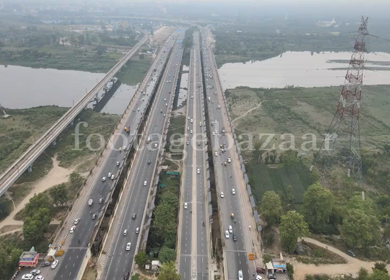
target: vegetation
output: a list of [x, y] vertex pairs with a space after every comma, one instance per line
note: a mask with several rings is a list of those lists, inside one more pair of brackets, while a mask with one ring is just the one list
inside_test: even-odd
[[54, 204], [61, 205], [65, 204], [67, 202], [68, 198], [68, 192], [66, 186], [66, 184], [62, 183], [50, 189], [49, 193], [53, 200]]
[[282, 213], [282, 208], [280, 198], [278, 194], [277, 194], [273, 191], [267, 191], [263, 196], [261, 203], [261, 206], [262, 214], [265, 218], [268, 224], [272, 225], [273, 224], [278, 224]]
[[337, 264], [346, 263], [346, 260], [338, 255], [326, 249], [322, 248], [310, 243], [302, 242], [301, 246], [302, 250], [295, 258], [300, 262], [308, 264]]
[[179, 273], [177, 272], [175, 263], [172, 261], [170, 262], [168, 262], [164, 263], [159, 273], [158, 280], [181, 280], [181, 277]]
[[308, 225], [306, 223], [303, 216], [296, 212], [290, 211], [281, 217], [280, 232], [282, 245], [286, 251], [292, 253], [295, 249], [297, 245], [298, 238], [309, 235]]
[[135, 263], [139, 266], [143, 268], [149, 259], [149, 257], [145, 251], [139, 251], [135, 257]]
[[147, 245], [147, 252], [152, 255], [157, 256], [162, 263], [176, 260], [176, 254], [175, 250], [178, 219], [179, 197], [179, 191], [180, 179], [179, 177], [163, 174], [160, 177], [159, 189], [158, 187], [155, 203], [156, 207], [154, 211], [152, 223]]
[[12, 201], [7, 198], [3, 197], [0, 197], [0, 221], [8, 216], [9, 214], [12, 210]]

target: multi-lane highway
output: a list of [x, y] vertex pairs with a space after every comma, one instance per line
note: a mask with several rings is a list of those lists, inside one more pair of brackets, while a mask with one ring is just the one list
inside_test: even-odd
[[[134, 97], [136, 101], [127, 117], [121, 124], [122, 135], [115, 137], [108, 152], [108, 154], [102, 163], [100, 170], [97, 171], [91, 181], [91, 185], [84, 186], [90, 189], [88, 197], [84, 198], [85, 200], [77, 213], [72, 213], [68, 219], [68, 227], [72, 226], [73, 218], [80, 218], [80, 222], [76, 226], [74, 233], [67, 235], [65, 246], [66, 252], [64, 256], [58, 258], [59, 262], [54, 279], [75, 279], [78, 274], [82, 261], [85, 256], [90, 238], [99, 219], [103, 214], [103, 210], [108, 200], [111, 189], [115, 181], [108, 177], [109, 173], [115, 177], [124, 158], [124, 151], [132, 140], [137, 125], [141, 118], [150, 98], [154, 86], [157, 81], [157, 76], [161, 75], [164, 63], [167, 59], [167, 56], [174, 43], [174, 39], [170, 38], [163, 47], [153, 64], [136, 96]], [[130, 133], [128, 134], [123, 131], [125, 126], [130, 128]], [[87, 203], [87, 199], [92, 199], [93, 203], [90, 207]], [[99, 202], [100, 198], [104, 201]], [[92, 216], [96, 214], [96, 218]], [[123, 149], [120, 152], [119, 148]], [[105, 181], [102, 180], [105, 176]]]
[[[148, 125], [140, 144], [142, 148], [138, 149], [137, 154], [125, 187], [128, 191], [125, 190], [120, 200], [118, 208], [123, 210], [119, 214], [119, 225], [111, 227], [116, 230], [110, 231], [110, 240], [106, 244], [109, 248], [108, 257], [102, 275], [101, 279], [107, 279], [112, 280], [121, 279], [125, 273], [131, 271], [134, 257], [142, 230], [142, 221], [157, 162], [162, 147], [161, 138], [166, 121], [168, 117], [167, 113], [173, 101], [175, 87], [180, 67], [183, 51], [181, 42], [184, 36], [184, 31], [180, 31], [173, 50], [156, 96], [155, 104], [148, 121]], [[145, 145], [148, 136], [150, 136], [151, 141]], [[130, 242], [130, 249], [126, 248]]]
[[27, 151], [20, 156], [9, 168], [0, 175], [0, 196], [4, 194], [9, 187], [31, 166], [36, 159], [58, 136], [77, 116], [89, 103], [90, 101], [104, 86], [122, 67], [139, 49], [147, 40], [148, 36], [145, 34], [144, 38], [141, 39], [140, 42], [135, 45], [132, 50], [125, 55], [106, 75], [102, 80], [69, 110], [50, 128], [34, 144], [29, 147]]
[[232, 137], [228, 130], [228, 122], [226, 114], [226, 109], [223, 103], [222, 92], [217, 82], [216, 76], [218, 75], [213, 59], [212, 51], [207, 40], [206, 34], [202, 34], [202, 47], [203, 65], [209, 116], [214, 165], [214, 170], [215, 176], [222, 229], [222, 237], [224, 240], [224, 258], [226, 279], [238, 279], [238, 272], [242, 270], [244, 279], [250, 279], [255, 271], [255, 266], [253, 262], [248, 260], [248, 255], [251, 251], [251, 242], [246, 214], [244, 212], [243, 202], [240, 184], [238, 177], [241, 171], [237, 167], [233, 161], [237, 161], [232, 149], [234, 149]]
[[207, 207], [207, 199], [205, 187], [206, 178], [205, 145], [204, 139], [207, 137], [204, 132], [203, 95], [202, 75], [200, 51], [199, 33], [195, 32], [193, 36], [193, 47], [191, 51], [188, 86], [187, 105], [186, 135], [184, 167], [182, 192], [183, 204], [179, 231], [180, 241], [180, 248], [179, 271], [183, 280], [202, 279], [209, 279], [209, 247], [207, 231], [208, 225], [208, 219], [206, 219]]

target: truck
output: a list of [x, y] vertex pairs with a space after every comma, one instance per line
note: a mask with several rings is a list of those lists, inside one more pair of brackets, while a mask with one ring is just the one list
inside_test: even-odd
[[93, 203], [93, 199], [89, 199], [88, 201], [88, 205], [91, 206]]

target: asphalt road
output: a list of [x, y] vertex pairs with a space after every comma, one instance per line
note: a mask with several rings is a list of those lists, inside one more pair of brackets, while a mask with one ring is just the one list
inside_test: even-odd
[[[96, 174], [92, 184], [89, 198], [93, 199], [93, 205], [89, 207], [86, 200], [85, 205], [79, 213], [81, 220], [77, 226], [74, 233], [67, 236], [67, 241], [70, 237], [69, 245], [64, 256], [58, 257], [59, 265], [56, 270], [55, 277], [47, 279], [75, 279], [82, 263], [82, 260], [85, 256], [90, 237], [93, 232], [95, 227], [98, 223], [98, 219], [103, 215], [102, 210], [107, 202], [110, 190], [113, 185], [113, 181], [108, 177], [108, 173], [116, 174], [118, 171], [117, 161], [122, 164], [124, 153], [119, 151], [119, 147], [127, 147], [135, 132], [134, 129], [139, 121], [142, 113], [145, 109], [148, 100], [151, 96], [152, 89], [157, 80], [155, 76], [161, 74], [163, 64], [167, 57], [168, 52], [172, 45], [173, 41], [167, 42], [163, 47], [165, 51], [159, 59], [157, 63], [157, 71], [152, 73], [153, 78], [142, 90], [146, 93], [140, 95], [129, 117], [125, 122], [126, 126], [130, 126], [130, 134], [128, 135], [123, 130], [123, 136], [117, 138], [110, 151], [108, 156], [101, 169]], [[98, 218], [92, 220], [92, 214], [97, 214]], [[99, 198], [103, 198], [103, 203], [99, 203]], [[103, 176], [107, 178], [104, 182], [102, 180]]]
[[[210, 126], [212, 135], [211, 140], [213, 148], [214, 166], [217, 184], [217, 190], [221, 221], [223, 231], [222, 233], [225, 244], [226, 260], [227, 267], [225, 267], [225, 274], [227, 271], [228, 279], [238, 279], [238, 271], [242, 269], [244, 279], [253, 279], [252, 272], [253, 274], [254, 266], [249, 264], [248, 257], [250, 250], [250, 241], [244, 215], [242, 209], [239, 188], [237, 188], [237, 179], [231, 163], [228, 162], [228, 158], [235, 160], [232, 156], [230, 149], [234, 149], [232, 141], [228, 142], [228, 135], [224, 135], [221, 130], [225, 127], [222, 110], [218, 108], [218, 104], [221, 108], [225, 105], [220, 102], [217, 94], [223, 94], [216, 92], [216, 82], [215, 77], [216, 71], [210, 59], [211, 52], [206, 41], [202, 41], [203, 60], [203, 64], [205, 76], [206, 92], [208, 101], [208, 110], [210, 122], [214, 121], [213, 126]], [[233, 241], [233, 236], [229, 232], [229, 238], [225, 238], [225, 232], [230, 226], [232, 226], [233, 232], [237, 238], [237, 242]], [[220, 145], [226, 144], [226, 151], [222, 153]], [[235, 189], [236, 194], [232, 194], [232, 189]], [[234, 214], [234, 219], [230, 218], [232, 213]], [[221, 196], [222, 191], [224, 195], [223, 199]], [[217, 150], [217, 156], [214, 155]], [[223, 163], [226, 162], [226, 167]]]
[[180, 264], [179, 271], [183, 280], [190, 280], [195, 279], [199, 280], [208, 279], [209, 258], [208, 254], [209, 250], [206, 228], [203, 224], [207, 222], [206, 216], [208, 204], [205, 189], [206, 176], [205, 155], [205, 142], [206, 136], [204, 132], [203, 105], [203, 96], [202, 75], [200, 51], [199, 33], [195, 32], [193, 39], [193, 47], [191, 52], [188, 91], [187, 132], [186, 145], [185, 147], [186, 155], [184, 167], [185, 168], [184, 189], [184, 202], [188, 204], [188, 208], [184, 209], [181, 223], [180, 258]]
[[[138, 151], [140, 154], [139, 159], [133, 167], [135, 176], [133, 180], [129, 180], [128, 184], [131, 184], [131, 189], [129, 197], [122, 197], [120, 207], [124, 207], [124, 212], [119, 229], [113, 237], [114, 243], [107, 260], [105, 271], [102, 278], [111, 280], [122, 279], [123, 274], [131, 270], [137, 242], [140, 235], [135, 232], [137, 228], [141, 228], [142, 217], [144, 212], [148, 195], [151, 185], [151, 181], [155, 168], [156, 159], [161, 148], [161, 136], [163, 131], [163, 127], [166, 117], [163, 117], [172, 101], [174, 97], [174, 92], [175, 82], [180, 69], [181, 58], [183, 53], [182, 44], [180, 41], [184, 39], [184, 30], [178, 34], [179, 36], [173, 50], [172, 57], [167, 67], [160, 94], [156, 100], [157, 104], [155, 110], [150, 117], [151, 124], [145, 135], [151, 135], [152, 141], [143, 149]], [[131, 249], [127, 252], [126, 245], [131, 242]], [[124, 237], [124, 230], [129, 232]], [[132, 218], [133, 214], [136, 214], [136, 219]], [[150, 166], [147, 161], [151, 162]]]

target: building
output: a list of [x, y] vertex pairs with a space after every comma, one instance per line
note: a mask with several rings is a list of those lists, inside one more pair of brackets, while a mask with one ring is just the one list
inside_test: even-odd
[[161, 261], [155, 260], [154, 259], [151, 263], [151, 269], [156, 271], [157, 270], [158, 270], [160, 266], [161, 268], [162, 264], [159, 262]]
[[33, 246], [30, 250], [30, 251], [25, 252], [24, 251], [20, 257], [19, 264], [20, 267], [36, 267], [37, 264], [39, 259], [40, 254], [36, 252], [34, 247]]
[[331, 26], [336, 24], [336, 22], [333, 17], [332, 21], [318, 21], [318, 26], [323, 27], [331, 27]]
[[280, 258], [278, 259], [272, 259], [272, 261], [268, 262], [266, 265], [267, 274], [284, 273], [288, 272], [287, 271], [287, 268], [285, 260], [284, 260], [282, 255], [280, 252]]

